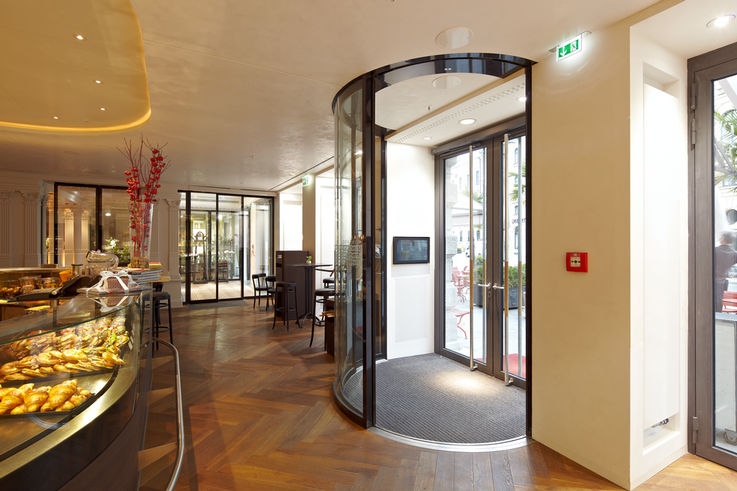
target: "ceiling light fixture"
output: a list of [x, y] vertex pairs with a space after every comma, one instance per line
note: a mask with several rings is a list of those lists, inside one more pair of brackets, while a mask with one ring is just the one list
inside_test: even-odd
[[428, 136], [426, 136], [422, 138], [424, 139], [422, 140], [428, 141], [432, 140], [432, 137]]
[[459, 121], [459, 124], [464, 125], [471, 125], [475, 123], [476, 121], [475, 119], [471, 118], [466, 118]]
[[472, 34], [471, 28], [459, 26], [446, 29], [440, 32], [435, 38], [435, 43], [442, 48], [455, 49], [467, 46], [470, 42]]
[[110, 217], [111, 215], [111, 213], [110, 212], [106, 212], [105, 215], [106, 217]]
[[77, 34], [74, 36], [77, 40], [81, 40], [80, 41], [87, 39], [81, 34]]
[[106, 108], [104, 107], [100, 107], [99, 110], [102, 111], [106, 111]]
[[724, 28], [729, 24], [736, 18], [734, 13], [729, 14], [722, 15], [710, 20], [707, 24], [706, 23], [707, 28]]
[[54, 120], [58, 120], [60, 118], [58, 116], [54, 115], [53, 118]]
[[102, 81], [100, 80], [95, 80], [95, 83], [99, 85], [100, 84], [102, 84]]
[[518, 101], [524, 103], [527, 101], [527, 97], [526, 96], [522, 96], [518, 98]]
[[444, 75], [434, 79], [432, 82], [432, 87], [439, 89], [450, 89], [459, 86], [462, 82], [461, 78], [455, 75]]

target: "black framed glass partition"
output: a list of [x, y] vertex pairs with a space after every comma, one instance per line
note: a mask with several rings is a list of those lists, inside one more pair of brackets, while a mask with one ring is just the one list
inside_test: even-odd
[[42, 246], [43, 256], [62, 267], [70, 267], [74, 264], [82, 264], [88, 250], [102, 250], [115, 253], [118, 257], [119, 265], [127, 265], [130, 259], [129, 198], [125, 187], [105, 186], [56, 182], [48, 201], [54, 203], [44, 208], [47, 236]]
[[251, 275], [259, 273], [273, 274], [273, 198], [238, 195], [233, 194], [180, 191], [179, 239], [180, 273], [183, 279], [182, 292], [185, 303], [192, 303], [245, 298], [253, 295]]
[[[332, 101], [336, 128], [335, 170], [336, 210], [336, 245], [335, 254], [336, 292], [335, 346], [336, 376], [333, 387], [336, 400], [345, 413], [355, 421], [367, 427], [375, 426], [376, 402], [375, 361], [386, 356], [386, 279], [387, 275], [386, 212], [387, 193], [386, 170], [386, 138], [389, 131], [376, 123], [376, 94], [379, 90], [409, 79], [437, 74], [466, 73], [490, 75], [502, 79], [518, 71], [524, 74], [526, 102], [523, 109], [528, 120], [531, 106], [531, 62], [525, 59], [499, 54], [468, 53], [425, 57], [386, 66], [358, 77], [341, 89]], [[523, 143], [526, 149], [527, 179], [531, 177], [530, 134]], [[444, 295], [444, 289], [436, 277], [434, 288], [436, 301]], [[529, 353], [531, 316], [524, 318], [528, 351]], [[531, 275], [527, 269], [527, 305], [531, 304]], [[529, 239], [531, 222], [525, 222], [526, 233], [519, 233], [520, 240]], [[525, 359], [528, 389], [531, 385], [530, 374], [530, 356]], [[531, 208], [530, 189], [528, 185], [525, 205], [528, 217]], [[530, 265], [531, 249], [519, 249], [526, 257], [525, 263]], [[528, 398], [527, 419], [531, 415]]]

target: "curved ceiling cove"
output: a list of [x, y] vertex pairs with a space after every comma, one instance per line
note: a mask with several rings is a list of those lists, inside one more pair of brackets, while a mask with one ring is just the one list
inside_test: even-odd
[[34, 130], [80, 132], [96, 132], [128, 129], [144, 123], [151, 115], [142, 40], [138, 19], [129, 0], [35, 0], [31, 2], [6, 2], [0, 21], [0, 44], [3, 48], [3, 75], [0, 79], [0, 126]]

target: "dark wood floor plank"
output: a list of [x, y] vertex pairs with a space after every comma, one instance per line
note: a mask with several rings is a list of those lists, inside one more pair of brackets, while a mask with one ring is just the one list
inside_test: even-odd
[[479, 491], [489, 491], [494, 489], [491, 468], [490, 454], [486, 452], [481, 453], [472, 453], [473, 471], [473, 489]]
[[[355, 489], [444, 490], [457, 489], [495, 490], [518, 489], [619, 489], [614, 485], [535, 441], [523, 448], [489, 453], [459, 453], [422, 449], [391, 441], [359, 427], [342, 414], [332, 399], [333, 361], [322, 350], [322, 330], [312, 348], [308, 347], [310, 329], [271, 330], [271, 313], [253, 309], [249, 306], [217, 306], [176, 310], [174, 320], [175, 340], [181, 356], [183, 400], [185, 404], [185, 460], [176, 488], [182, 490], [321, 489]], [[642, 486], [640, 490], [737, 490], [737, 473], [689, 454], [677, 461]], [[174, 398], [166, 397], [150, 406], [147, 441], [156, 446], [176, 439]], [[171, 460], [161, 459], [143, 471], [143, 489], [163, 489], [171, 469]], [[156, 368], [154, 387], [170, 387], [173, 379], [170, 362]], [[156, 356], [171, 356], [163, 348]]]

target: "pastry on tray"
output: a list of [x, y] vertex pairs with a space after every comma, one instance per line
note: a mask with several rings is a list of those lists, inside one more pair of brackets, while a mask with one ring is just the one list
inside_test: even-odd
[[17, 388], [0, 388], [0, 415], [10, 414], [14, 415], [38, 412], [69, 411], [81, 405], [92, 395], [90, 391], [79, 387], [76, 379], [71, 379], [54, 386], [43, 386], [35, 388], [33, 383], [25, 384]]

